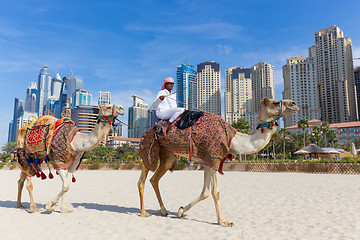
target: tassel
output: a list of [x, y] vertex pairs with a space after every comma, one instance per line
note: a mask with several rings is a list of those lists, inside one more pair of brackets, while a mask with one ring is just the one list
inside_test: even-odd
[[40, 175], [39, 171], [36, 171], [36, 177], [39, 178], [40, 176]]
[[34, 161], [30, 158], [27, 158], [27, 163], [30, 164]]
[[49, 161], [49, 157], [47, 155], [45, 158], [45, 163], [48, 163]]
[[75, 177], [73, 175], [72, 177], [72, 182], [75, 183], [76, 181]]
[[56, 175], [59, 175], [58, 171], [56, 169]]
[[52, 173], [50, 171], [49, 175], [49, 179], [53, 179], [54, 177]]
[[35, 160], [35, 165], [39, 165], [41, 162], [37, 157]]
[[262, 127], [261, 129], [261, 133], [264, 133], [264, 129]]
[[272, 121], [271, 123], [274, 128], [275, 124], [275, 123]]
[[47, 178], [46, 176], [42, 171], [41, 173], [41, 179], [44, 180]]

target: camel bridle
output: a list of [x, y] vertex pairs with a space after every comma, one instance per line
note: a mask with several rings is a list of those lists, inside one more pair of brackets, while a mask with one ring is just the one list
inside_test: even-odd
[[279, 112], [279, 116], [267, 122], [261, 123], [260, 122], [256, 128], [257, 129], [261, 128], [261, 133], [263, 133], [264, 132], [264, 128], [267, 128], [271, 130], [274, 128], [272, 127], [278, 126], [278, 121], [283, 115], [283, 109], [284, 105], [283, 104], [283, 100], [280, 100]]

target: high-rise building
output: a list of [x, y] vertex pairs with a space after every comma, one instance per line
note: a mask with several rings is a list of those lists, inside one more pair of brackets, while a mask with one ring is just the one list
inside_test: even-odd
[[49, 69], [45, 65], [40, 71], [38, 78], [38, 85], [37, 87], [38, 91], [37, 102], [36, 107], [37, 105], [36, 112], [38, 113], [39, 117], [43, 115], [44, 113], [48, 97], [51, 95], [51, 86], [52, 78], [51, 78]]
[[59, 74], [60, 73], [56, 73], [52, 80], [51, 85], [51, 95], [54, 99], [58, 100], [60, 99], [61, 87], [62, 83], [61, 78]]
[[156, 110], [154, 109], [149, 109], [148, 112], [148, 121], [147, 126], [151, 127], [158, 121], [158, 117], [156, 115]]
[[30, 112], [36, 112], [36, 108], [37, 92], [37, 87], [36, 82], [31, 82], [30, 86], [28, 88], [26, 93], [25, 106], [25, 111]]
[[287, 64], [283, 66], [284, 90], [283, 95], [283, 99], [290, 99], [296, 102], [300, 109], [300, 111], [294, 114], [285, 115], [283, 119], [284, 119], [284, 127], [287, 127], [295, 125], [302, 119], [312, 120], [313, 119], [320, 119], [321, 117], [318, 94], [318, 87], [316, 76], [316, 66], [314, 57], [309, 57], [298, 56], [287, 59]]
[[69, 99], [75, 91], [75, 90], [79, 89], [83, 89], [84, 88], [83, 81], [83, 77], [75, 75], [76, 76], [71, 77], [68, 83], [68, 89], [67, 99]]
[[197, 107], [202, 110], [208, 112], [215, 113], [213, 114], [221, 115], [221, 72], [219, 64], [215, 62], [211, 61], [207, 61], [197, 65], [197, 96], [198, 94], [197, 103]]
[[[186, 64], [181, 64], [181, 65], [177, 67], [177, 80], [176, 82], [178, 91], [176, 95], [178, 102], [179, 100], [178, 106], [187, 109], [191, 110], [195, 110], [197, 106], [197, 73], [194, 65]], [[195, 107], [193, 108], [190, 107]]]
[[98, 101], [98, 105], [102, 105], [111, 104], [111, 94], [108, 90], [108, 92], [104, 92], [100, 91], [99, 94]]
[[357, 67], [354, 71], [354, 79], [356, 91], [357, 100], [358, 114], [359, 116], [358, 117], [360, 120], [360, 67]]
[[[244, 118], [248, 120], [249, 114], [253, 116], [254, 109], [252, 95], [253, 97], [252, 88], [252, 76], [250, 68], [236, 67], [231, 67], [225, 70], [225, 118], [228, 123], [235, 121], [240, 118]], [[250, 124], [254, 124], [252, 118], [250, 123]]]
[[12, 123], [10, 126], [8, 140], [8, 142], [17, 142], [18, 133], [19, 127], [20, 129], [19, 120], [20, 116], [24, 113], [25, 107], [24, 101], [21, 100], [17, 98], [15, 98], [14, 105], [13, 118]]
[[72, 95], [72, 108], [75, 108], [76, 106], [85, 105], [91, 105], [92, 97], [90, 91], [82, 89], [76, 89]]
[[352, 47], [352, 43], [349, 37], [345, 38], [342, 30], [336, 26], [326, 28], [314, 33], [315, 41], [315, 45], [309, 48], [309, 57], [314, 57], [316, 65], [316, 76], [319, 87], [319, 100], [321, 112], [321, 120], [329, 123], [350, 122], [358, 120], [358, 116], [357, 103], [355, 93], [354, 74], [353, 70]]
[[92, 131], [98, 120], [99, 107], [95, 106], [87, 106], [81, 105], [79, 106], [74, 107], [76, 108], [71, 109], [71, 119], [75, 122], [76, 126], [80, 128], [81, 132], [85, 133], [89, 133]]
[[252, 73], [252, 88], [254, 104], [254, 109], [257, 113], [258, 112], [260, 105], [260, 101], [265, 97], [269, 97], [267, 98], [274, 99], [275, 97], [275, 91], [274, 70], [274, 66], [268, 63], [264, 62], [261, 62], [251, 67]]
[[26, 112], [26, 111], [22, 113], [18, 119], [18, 123], [17, 121], [18, 127], [19, 129], [30, 123], [34, 121], [38, 118], [38, 114], [35, 112]]
[[128, 131], [128, 137], [131, 138], [141, 138], [144, 132], [150, 128], [147, 124], [148, 124], [148, 104], [145, 104], [143, 99], [137, 96], [132, 96], [133, 98], [133, 104], [130, 108], [129, 106], [128, 123], [129, 124]]

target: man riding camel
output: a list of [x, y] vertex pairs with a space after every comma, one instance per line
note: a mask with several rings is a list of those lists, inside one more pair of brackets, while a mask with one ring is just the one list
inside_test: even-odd
[[161, 128], [166, 137], [166, 131], [170, 124], [180, 116], [185, 110], [184, 108], [178, 108], [175, 100], [176, 98], [176, 93], [171, 93], [174, 86], [174, 81], [172, 77], [168, 77], [164, 79], [161, 91], [159, 91], [155, 100], [152, 106], [156, 111], [157, 116], [160, 121], [155, 125], [155, 128], [158, 132]]

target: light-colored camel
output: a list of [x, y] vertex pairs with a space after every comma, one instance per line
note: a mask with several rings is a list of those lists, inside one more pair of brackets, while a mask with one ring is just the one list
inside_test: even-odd
[[[62, 197], [62, 202], [60, 207], [62, 212], [72, 212], [66, 208], [65, 203], [65, 193], [69, 191], [70, 185], [72, 178], [73, 174], [80, 162], [81, 158], [85, 152], [93, 149], [98, 146], [111, 129], [111, 124], [116, 117], [120, 115], [124, 115], [124, 108], [120, 105], [99, 105], [99, 119], [92, 132], [88, 133], [84, 133], [78, 132], [74, 137], [70, 144], [73, 149], [76, 153], [76, 157], [71, 165], [68, 169], [61, 169], [57, 171], [62, 181], [62, 188], [60, 193], [51, 201], [46, 204], [46, 211], [53, 211], [56, 205]], [[24, 208], [21, 202], [21, 198], [24, 181], [27, 180], [27, 184], [26, 187], [29, 193], [30, 199], [30, 209], [27, 211], [31, 213], [36, 210], [36, 205], [33, 199], [33, 193], [32, 195], [33, 186], [29, 172], [22, 171], [18, 183], [18, 187], [17, 208]]]
[[[260, 129], [259, 128], [251, 134], [245, 134], [237, 132], [231, 142], [230, 149], [230, 153], [237, 154], [249, 154], [257, 152], [264, 148], [269, 142], [272, 136], [277, 129], [277, 126], [270, 125], [279, 118], [284, 115], [294, 113], [299, 110], [294, 101], [290, 100], [284, 100], [280, 101], [264, 98], [261, 102], [258, 117]], [[218, 224], [222, 226], [232, 226], [232, 222], [224, 221], [221, 215], [219, 204], [219, 196], [217, 171], [205, 164], [204, 171], [204, 182], [203, 189], [199, 197], [184, 207], [180, 207], [178, 211], [178, 217], [181, 218], [185, 212], [186, 212], [199, 202], [207, 198], [210, 194], [210, 185], [211, 187], [211, 193], [215, 204], [217, 216]], [[160, 164], [159, 166], [150, 180], [156, 194], [160, 207], [160, 211], [162, 215], [166, 216], [168, 213], [164, 205], [160, 194], [159, 185], [160, 178], [170, 169], [176, 164], [176, 156], [162, 148], [160, 151]], [[140, 198], [140, 216], [145, 217], [150, 215], [145, 211], [143, 198], [144, 192], [145, 181], [149, 171], [144, 165], [138, 182], [138, 187]], [[191, 159], [202, 163], [201, 159], [194, 158]], [[180, 155], [178, 156], [189, 157], [188, 155]]]

